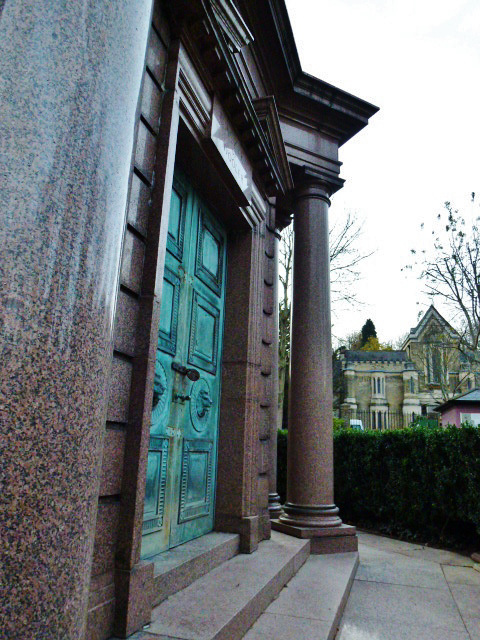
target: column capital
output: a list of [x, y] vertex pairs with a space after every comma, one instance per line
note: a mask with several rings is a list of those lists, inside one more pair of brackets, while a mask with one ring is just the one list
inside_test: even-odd
[[320, 170], [314, 170], [302, 166], [301, 170], [296, 172], [295, 177], [295, 186], [292, 195], [292, 199], [295, 203], [304, 198], [311, 199], [319, 199], [325, 202], [330, 206], [330, 197], [336, 192], [343, 187], [344, 180], [335, 175]]

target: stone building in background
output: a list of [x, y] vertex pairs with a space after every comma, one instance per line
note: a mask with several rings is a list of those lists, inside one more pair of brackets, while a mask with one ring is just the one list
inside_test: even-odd
[[423, 316], [415, 328], [411, 329], [400, 350], [382, 351], [342, 350], [339, 355], [341, 367], [343, 401], [340, 406], [340, 417], [362, 419], [365, 426], [376, 429], [393, 428], [409, 425], [416, 416], [427, 416], [433, 412], [436, 406], [457, 394], [474, 388], [478, 382], [478, 374], [459, 348], [459, 335], [432, 305]]

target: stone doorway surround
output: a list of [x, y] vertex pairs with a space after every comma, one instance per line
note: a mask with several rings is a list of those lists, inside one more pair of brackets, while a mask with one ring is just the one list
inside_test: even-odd
[[[264, 272], [266, 252], [274, 253], [274, 210], [253, 179], [249, 158], [239, 152], [232, 166], [231, 155], [224, 157], [218, 147], [241, 148], [220, 104], [211, 97], [186, 48], [180, 42], [171, 42], [154, 173], [159, 176], [153, 189], [149, 237], [153, 238], [146, 248], [141, 301], [144, 308], [139, 317], [139, 347], [132, 379], [129, 423], [137, 427], [128, 431], [123, 475], [120, 532], [116, 558], [116, 600], [115, 633], [123, 638], [149, 621], [151, 610], [151, 585], [155, 584], [153, 563], [140, 558], [142, 516], [145, 487], [145, 469], [149, 435], [153, 368], [162, 284], [174, 163], [178, 165], [227, 228], [228, 260], [219, 434], [215, 522], [214, 531], [240, 533], [240, 551], [250, 553], [256, 549], [260, 540], [271, 535], [268, 511], [268, 466], [265, 471], [266, 485], [259, 487], [259, 443], [261, 439], [260, 415], [262, 403], [273, 390], [266, 391], [262, 382], [262, 348], [265, 336]], [[275, 344], [273, 334], [269, 340], [270, 352]], [[213, 130], [213, 122], [222, 125]]]

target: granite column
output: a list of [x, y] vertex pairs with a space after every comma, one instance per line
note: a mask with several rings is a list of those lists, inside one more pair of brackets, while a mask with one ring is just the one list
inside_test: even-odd
[[0, 138], [3, 181], [0, 195], [2, 355], [0, 359], [3, 426], [1, 444], [2, 475], [1, 554], [0, 563], [8, 584], [0, 609], [0, 627], [6, 636], [81, 639], [84, 633], [105, 423], [107, 380], [111, 363], [113, 322], [139, 91], [142, 79], [152, 0], [130, 0], [58, 3], [35, 0], [6, 0], [0, 11], [0, 57], [2, 61]]
[[273, 277], [273, 302], [274, 322], [273, 335], [277, 337], [272, 346], [273, 350], [272, 354], [271, 369], [272, 399], [270, 409], [270, 454], [269, 477], [269, 487], [268, 506], [270, 518], [277, 518], [282, 512], [282, 508], [280, 502], [280, 497], [277, 491], [277, 444], [278, 422], [278, 389], [279, 385], [278, 372], [279, 363], [278, 346], [279, 324], [278, 280], [278, 272], [279, 246], [280, 234], [275, 229], [274, 234], [274, 255], [273, 262], [274, 266]]
[[334, 502], [333, 477], [332, 351], [331, 340], [330, 286], [329, 267], [329, 235], [328, 216], [330, 191], [328, 183], [315, 177], [305, 176], [294, 193], [294, 261], [291, 338], [291, 367], [289, 409], [287, 500], [276, 527], [292, 535], [312, 538], [312, 552], [319, 553], [352, 550], [356, 547], [355, 528], [343, 525]]

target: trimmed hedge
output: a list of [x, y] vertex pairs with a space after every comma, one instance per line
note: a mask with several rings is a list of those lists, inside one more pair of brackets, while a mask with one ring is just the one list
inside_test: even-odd
[[[342, 430], [334, 433], [335, 501], [345, 522], [406, 538], [465, 547], [480, 543], [480, 429], [471, 427], [438, 429], [419, 427], [388, 432]], [[284, 500], [286, 485], [286, 456], [287, 432], [279, 432], [278, 445], [278, 491]]]

